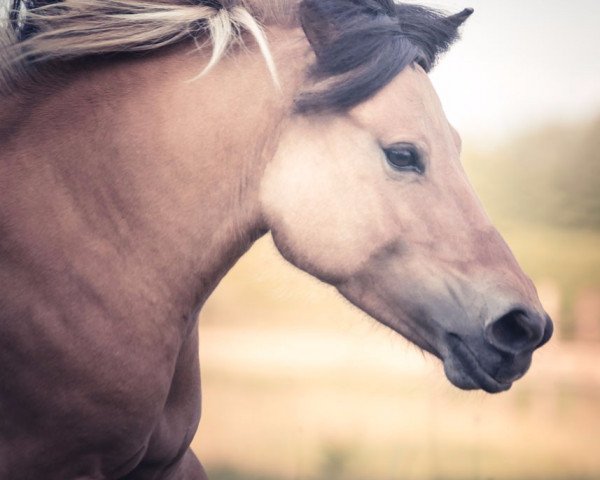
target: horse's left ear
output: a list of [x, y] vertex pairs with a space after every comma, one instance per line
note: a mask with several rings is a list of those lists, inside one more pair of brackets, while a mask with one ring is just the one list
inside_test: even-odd
[[321, 53], [333, 40], [339, 34], [334, 19], [330, 17], [331, 4], [338, 6], [331, 0], [303, 0], [300, 4], [300, 18], [302, 27], [309, 42], [315, 54], [319, 57]]
[[456, 27], [454, 28], [459, 28], [474, 12], [474, 8], [467, 8], [462, 11], [454, 15], [452, 15], [446, 18], [446, 21]]

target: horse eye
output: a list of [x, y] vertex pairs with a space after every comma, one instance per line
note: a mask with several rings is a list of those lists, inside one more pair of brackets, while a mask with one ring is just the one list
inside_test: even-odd
[[407, 145], [403, 146], [396, 146], [384, 150], [388, 163], [395, 169], [401, 171], [413, 171], [422, 174], [424, 170], [424, 167], [418, 150], [413, 145]]

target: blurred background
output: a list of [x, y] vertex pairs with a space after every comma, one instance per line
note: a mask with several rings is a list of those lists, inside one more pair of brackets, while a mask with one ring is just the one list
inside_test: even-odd
[[446, 381], [440, 363], [350, 306], [331, 289], [284, 263], [268, 238], [261, 239], [222, 282], [201, 313], [200, 330], [203, 395], [203, 418], [193, 446], [204, 462], [212, 480], [494, 480], [600, 480], [600, 41], [600, 2], [593, 0], [475, 0], [468, 4], [461, 1], [417, 2], [455, 12], [469, 5], [477, 10], [464, 28], [463, 39], [442, 60], [432, 77], [451, 121], [463, 135], [465, 147], [463, 162], [486, 208], [523, 266], [536, 282], [543, 302], [558, 328], [551, 343], [535, 355], [531, 371], [508, 392], [498, 395], [458, 391]]

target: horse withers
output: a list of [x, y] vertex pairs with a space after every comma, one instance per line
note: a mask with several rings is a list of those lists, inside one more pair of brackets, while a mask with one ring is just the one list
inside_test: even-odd
[[[447, 377], [459, 388], [501, 392], [527, 371], [534, 350], [549, 340], [553, 329], [530, 282], [484, 213], [460, 166], [460, 137], [447, 120], [427, 75], [438, 57], [452, 43], [471, 10], [448, 16], [422, 7], [382, 0], [294, 0], [196, 1], [70, 0], [9, 2], [12, 9], [0, 37], [0, 381], [0, 479], [204, 479], [206, 474], [189, 447], [200, 417], [197, 312], [223, 276], [256, 239], [270, 231], [279, 250], [293, 264], [335, 287], [354, 304], [443, 361]], [[209, 41], [214, 45], [210, 54], [201, 46]]]

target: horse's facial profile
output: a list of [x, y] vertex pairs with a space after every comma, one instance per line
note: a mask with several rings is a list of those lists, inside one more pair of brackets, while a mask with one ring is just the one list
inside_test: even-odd
[[539, 302], [535, 289], [484, 212], [460, 164], [460, 137], [449, 123], [426, 73], [418, 66], [407, 68], [375, 96], [344, 113], [324, 115], [295, 115], [288, 121], [277, 150], [263, 177], [262, 199], [267, 221], [277, 247], [287, 259], [300, 268], [332, 284], [355, 305], [443, 360], [447, 377], [458, 387], [496, 392], [508, 389], [529, 367], [533, 351], [551, 337], [552, 325]]

